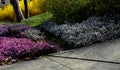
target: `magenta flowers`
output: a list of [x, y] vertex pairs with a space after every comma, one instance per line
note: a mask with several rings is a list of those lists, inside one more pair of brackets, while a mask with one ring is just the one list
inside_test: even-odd
[[53, 45], [48, 44], [50, 43], [44, 42], [37, 42], [37, 43], [33, 41], [29, 40], [31, 39], [23, 38], [12, 38], [4, 37], [0, 37], [0, 61], [4, 61], [7, 59], [5, 58], [11, 57], [13, 59], [19, 59], [27, 57], [34, 57], [35, 55], [40, 56], [40, 55], [52, 53], [57, 52], [58, 49], [59, 48]]
[[0, 64], [2, 63], [9, 62], [9, 61], [14, 59], [16, 60], [23, 59], [27, 57], [32, 58], [37, 57], [41, 55], [53, 53], [58, 51], [58, 47], [54, 45], [52, 45], [48, 43], [45, 41], [40, 41], [40, 38], [39, 38], [41, 34], [41, 32], [40, 31], [33, 28], [29, 26], [21, 24], [12, 24], [8, 25], [4, 25], [0, 26]]

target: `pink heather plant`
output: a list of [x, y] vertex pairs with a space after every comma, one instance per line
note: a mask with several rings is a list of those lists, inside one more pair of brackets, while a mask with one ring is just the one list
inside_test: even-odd
[[[17, 60], [27, 58], [25, 57], [29, 57], [32, 58], [37, 57], [41, 55], [52, 53], [56, 52], [58, 51], [58, 47], [54, 45], [52, 45], [46, 42], [39, 42], [39, 37], [40, 33], [39, 30], [35, 30], [35, 29], [29, 26], [21, 24], [12, 24], [8, 25], [4, 25], [0, 26], [0, 64], [12, 61], [13, 59]], [[37, 39], [37, 43], [36, 41]]]
[[37, 43], [29, 39], [25, 38], [12, 38], [4, 37], [0, 37], [0, 61], [8, 61], [6, 59], [10, 57], [13, 59], [21, 59], [26, 57], [30, 57], [39, 56], [45, 54], [53, 53], [58, 51], [58, 47], [53, 45], [48, 44], [50, 43], [44, 42], [37, 42]]

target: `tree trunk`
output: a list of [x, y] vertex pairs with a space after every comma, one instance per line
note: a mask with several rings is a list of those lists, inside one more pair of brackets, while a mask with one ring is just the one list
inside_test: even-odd
[[28, 5], [27, 0], [24, 0], [25, 12], [25, 18], [27, 19], [29, 16]]
[[12, 5], [14, 9], [15, 15], [18, 22], [21, 22], [24, 18], [24, 16], [22, 12], [19, 4], [19, 0], [10, 0], [10, 2]]

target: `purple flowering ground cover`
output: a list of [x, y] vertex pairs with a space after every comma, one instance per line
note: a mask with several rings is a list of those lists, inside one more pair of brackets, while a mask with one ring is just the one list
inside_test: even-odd
[[24, 36], [23, 32], [28, 29], [32, 29], [33, 28], [27, 25], [21, 24], [10, 24], [8, 25], [1, 25], [0, 28], [0, 36], [14, 37], [24, 37]]
[[[39, 40], [35, 41], [30, 38], [34, 38], [29, 36], [35, 36], [37, 36], [35, 37], [39, 39], [39, 36], [37, 30], [36, 30], [29, 26], [21, 24], [11, 24], [9, 25], [4, 25], [0, 26], [0, 64], [7, 64], [9, 62], [17, 62], [17, 60], [21, 60], [25, 58], [29, 57], [29, 59], [30, 59], [43, 55], [57, 52], [59, 50], [57, 46], [55, 45], [53, 45], [49, 43], [44, 40], [45, 41]], [[28, 37], [29, 35], [28, 39], [26, 36], [26, 33]], [[29, 30], [28, 32], [25, 30]], [[40, 32], [39, 33], [40, 35]], [[32, 34], [34, 35], [31, 35]]]
[[10, 24], [8, 25], [1, 25], [0, 28], [0, 36], [12, 37], [19, 38], [28, 38], [35, 41], [39, 41], [42, 33], [41, 32], [40, 30], [33, 28], [27, 25], [21, 24]]

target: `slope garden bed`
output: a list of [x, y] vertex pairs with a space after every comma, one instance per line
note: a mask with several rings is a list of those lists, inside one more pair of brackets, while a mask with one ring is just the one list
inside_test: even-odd
[[80, 23], [70, 23], [66, 22], [66, 24], [57, 25], [57, 24], [52, 21], [47, 21], [43, 23], [39, 26], [36, 27], [43, 30], [46, 32], [51, 34], [61, 40], [61, 42], [62, 42], [67, 45], [68, 48], [77, 48], [89, 45], [96, 43], [105, 41], [113, 39], [118, 38], [120, 37], [120, 15], [118, 14], [116, 15], [112, 15], [100, 17], [96, 16], [89, 17], [88, 19]]
[[36, 29], [26, 25], [20, 24], [12, 24], [8, 25], [1, 25], [0, 28], [0, 63], [1, 65], [6, 64], [10, 62], [11, 63], [17, 62], [18, 60], [22, 60], [26, 58], [32, 59], [41, 55], [43, 55], [57, 52], [59, 49], [57, 45], [54, 45], [49, 43], [44, 40], [46, 39], [41, 38], [42, 34], [39, 30]]

